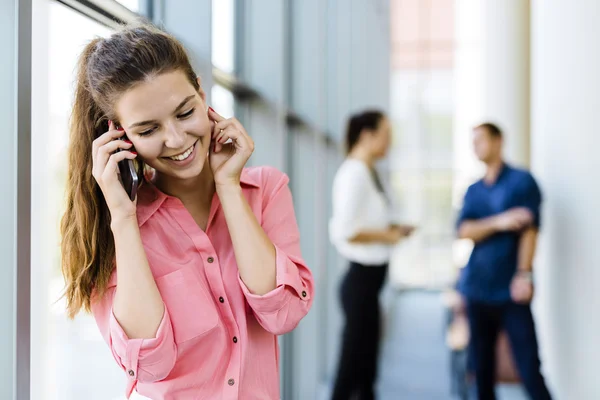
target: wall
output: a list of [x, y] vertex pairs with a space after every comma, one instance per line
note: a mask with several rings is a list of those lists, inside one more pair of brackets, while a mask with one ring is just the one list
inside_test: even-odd
[[597, 378], [597, 368], [600, 352], [598, 337], [600, 330], [600, 320], [597, 315], [600, 304], [600, 293], [598, 289], [600, 258], [597, 241], [597, 228], [600, 224], [598, 201], [600, 174], [600, 161], [598, 154], [600, 139], [597, 133], [597, 117], [600, 104], [598, 93], [600, 86], [600, 29], [597, 22], [600, 16], [600, 3], [593, 0], [572, 1], [564, 0], [533, 1], [532, 23], [532, 166], [545, 194], [543, 220], [544, 225], [536, 265], [536, 277], [538, 281], [538, 296], [534, 306], [537, 312], [544, 369], [557, 399], [596, 400], [600, 393], [600, 382]]

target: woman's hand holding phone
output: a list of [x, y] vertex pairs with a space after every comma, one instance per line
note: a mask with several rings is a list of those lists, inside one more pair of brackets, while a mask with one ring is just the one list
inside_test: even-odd
[[132, 149], [132, 143], [125, 140], [118, 140], [126, 133], [121, 129], [117, 129], [113, 122], [109, 120], [109, 130], [94, 141], [92, 147], [92, 153], [93, 165], [92, 174], [100, 188], [110, 211], [112, 220], [116, 220], [136, 217], [136, 206], [135, 201], [131, 201], [119, 178], [119, 172], [118, 163], [123, 160], [128, 159], [134, 160], [138, 154], [133, 151], [116, 151], [120, 149], [127, 150]]

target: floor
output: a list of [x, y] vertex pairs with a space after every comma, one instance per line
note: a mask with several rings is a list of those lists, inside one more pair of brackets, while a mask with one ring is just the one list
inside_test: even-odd
[[[444, 342], [445, 313], [441, 303], [440, 294], [436, 292], [418, 291], [408, 291], [394, 294], [387, 307], [386, 334], [382, 354], [380, 370], [379, 399], [384, 400], [404, 399], [409, 400], [439, 400], [454, 399], [450, 394], [449, 354]], [[526, 400], [527, 398], [522, 388], [517, 385], [504, 385], [497, 388], [498, 400]]]

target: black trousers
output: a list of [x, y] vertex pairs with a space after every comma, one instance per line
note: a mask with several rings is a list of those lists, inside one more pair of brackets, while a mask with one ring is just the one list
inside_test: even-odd
[[530, 306], [513, 303], [501, 305], [492, 305], [473, 302], [468, 302], [468, 313], [471, 329], [471, 348], [476, 378], [477, 391], [479, 400], [496, 400], [494, 389], [496, 376], [495, 368], [496, 364], [495, 350], [498, 334], [501, 328], [505, 330], [508, 336], [516, 366], [520, 377], [529, 395], [532, 400], [550, 400], [551, 398], [540, 370], [540, 362], [538, 352], [538, 346], [533, 318]]
[[351, 399], [370, 400], [375, 399], [374, 386], [376, 381], [381, 325], [381, 314], [379, 302], [379, 295], [385, 279], [388, 265], [372, 266], [365, 266], [351, 261], [347, 274], [341, 283], [341, 301], [345, 317], [345, 326], [343, 332], [342, 345], [337, 375], [332, 396], [332, 400], [347, 400]]

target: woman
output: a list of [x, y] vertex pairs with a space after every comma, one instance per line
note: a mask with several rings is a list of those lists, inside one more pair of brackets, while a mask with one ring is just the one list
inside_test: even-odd
[[[205, 93], [181, 44], [171, 36], [149, 26], [129, 27], [105, 39], [95, 39], [86, 47], [81, 57], [73, 112], [69, 155], [68, 206], [62, 222], [62, 249], [68, 311], [71, 318], [82, 309], [91, 310], [112, 354], [128, 378], [127, 397], [134, 391], [153, 399], [279, 399], [279, 384], [277, 336], [293, 330], [311, 307], [314, 281], [300, 254], [299, 236], [286, 175], [272, 168], [243, 168], [253, 151], [253, 142], [237, 119], [226, 119], [207, 106]], [[144, 178], [135, 200], [131, 201], [119, 180], [117, 164], [125, 159], [153, 169], [152, 179]]]
[[390, 247], [412, 232], [412, 227], [394, 224], [389, 199], [375, 170], [375, 162], [386, 155], [390, 144], [391, 130], [389, 120], [379, 111], [367, 111], [350, 117], [347, 130], [347, 157], [338, 170], [333, 183], [333, 215], [330, 225], [330, 234], [332, 242], [342, 256], [349, 260], [349, 268], [341, 285], [341, 297], [345, 320], [340, 361], [332, 398], [336, 400], [361, 399], [375, 399], [374, 388], [376, 379], [381, 319], [379, 305], [379, 295], [385, 279], [390, 255]]

